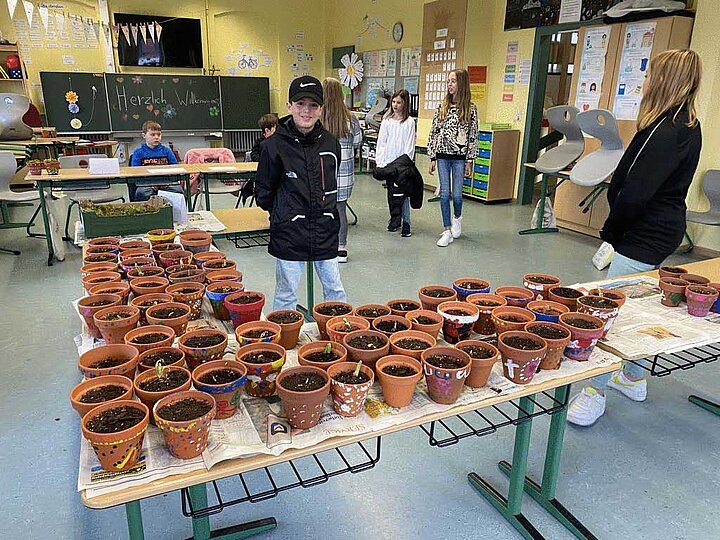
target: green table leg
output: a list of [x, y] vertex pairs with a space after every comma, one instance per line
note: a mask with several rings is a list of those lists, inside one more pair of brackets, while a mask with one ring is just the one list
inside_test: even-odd
[[130, 540], [144, 540], [144, 533], [141, 510], [140, 501], [134, 501], [125, 503], [126, 515], [128, 527], [129, 537]]
[[[557, 482], [559, 471], [567, 412], [567, 406], [552, 416], [542, 477], [542, 485], [539, 485], [531, 479], [525, 476], [525, 468], [521, 471], [523, 479], [524, 489], [534, 500], [579, 539], [595, 540], [596, 536], [590, 531], [570, 512], [555, 498]], [[515, 463], [511, 465], [505, 461], [500, 461], [499, 466], [500, 470], [510, 476], [511, 481], [519, 476]], [[570, 390], [570, 385], [566, 385], [555, 390], [555, 399], [564, 403]]]
[[[192, 523], [194, 540], [207, 540], [211, 539], [218, 540], [237, 540], [246, 538], [275, 529], [277, 525], [275, 518], [266, 518], [245, 523], [238, 525], [215, 530], [211, 530], [210, 525], [209, 516], [198, 518], [193, 518]], [[200, 510], [201, 509], [207, 508], [207, 493], [205, 484], [200, 484], [188, 488], [189, 494], [193, 508]]]
[[48, 256], [47, 265], [52, 267], [53, 263], [54, 253], [49, 222], [44, 190], [43, 186], [39, 184], [38, 185], [41, 213], [42, 213], [44, 228], [48, 250]]
[[694, 404], [716, 415], [720, 416], [720, 404], [700, 397], [695, 395], [690, 395], [688, 398], [689, 401]]
[[312, 311], [313, 306], [315, 305], [314, 298], [314, 262], [310, 261], [307, 264], [306, 278], [307, 280], [306, 290], [307, 302], [307, 307], [309, 311]]
[[543, 223], [545, 206], [545, 200], [547, 193], [548, 178], [546, 174], [542, 173], [542, 179], [540, 197], [540, 202], [536, 226], [532, 228], [519, 231], [519, 235], [523, 235], [545, 233], [558, 232], [558, 227], [553, 227], [549, 228], [543, 227]]
[[192, 200], [190, 174], [186, 174], [182, 177], [184, 178], [186, 203], [188, 210], [191, 208]]
[[205, 208], [208, 212], [211, 210], [210, 205], [209, 181], [207, 173], [200, 173], [203, 179], [203, 183], [205, 198]]

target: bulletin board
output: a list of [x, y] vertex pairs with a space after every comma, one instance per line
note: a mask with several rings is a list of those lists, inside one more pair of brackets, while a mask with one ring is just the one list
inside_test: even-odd
[[443, 99], [446, 93], [448, 73], [451, 71], [465, 67], [463, 58], [467, 5], [466, 0], [439, 0], [424, 5], [421, 59], [421, 74], [419, 82], [419, 95], [420, 99], [419, 112], [419, 118], [433, 118], [436, 108]]
[[403, 48], [360, 52], [363, 61], [364, 69], [364, 77], [355, 100], [365, 106], [370, 107], [374, 102], [376, 93], [385, 91], [392, 95], [396, 89], [406, 88], [409, 93], [414, 95], [418, 94], [421, 51], [421, 47], [407, 47]]

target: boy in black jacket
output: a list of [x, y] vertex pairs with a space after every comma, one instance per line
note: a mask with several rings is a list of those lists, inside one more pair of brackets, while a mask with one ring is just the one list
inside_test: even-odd
[[313, 77], [304, 76], [296, 79], [290, 84], [288, 106], [289, 116], [280, 119], [276, 132], [263, 143], [256, 177], [255, 196], [258, 205], [270, 213], [270, 241], [268, 252], [276, 258], [276, 287], [273, 309], [295, 309], [297, 302], [296, 293], [306, 261], [312, 261], [322, 285], [325, 301], [346, 301], [346, 295], [341, 282], [337, 257], [338, 251], [337, 174], [341, 153], [339, 143], [319, 122], [323, 93], [320, 81]]

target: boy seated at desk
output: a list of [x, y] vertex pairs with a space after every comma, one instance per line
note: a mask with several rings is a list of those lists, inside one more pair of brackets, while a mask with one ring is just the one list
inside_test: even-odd
[[[146, 166], [173, 165], [178, 163], [177, 159], [172, 150], [161, 143], [162, 131], [161, 125], [153, 121], [146, 121], [142, 127], [143, 144], [132, 153], [130, 160], [130, 166]], [[128, 184], [129, 196], [131, 201], [146, 201], [152, 196], [157, 195], [159, 189], [177, 193], [183, 193], [181, 186], [177, 183], [170, 184], [144, 185]]]
[[261, 146], [267, 138], [274, 134], [278, 124], [278, 116], [273, 113], [269, 113], [262, 116], [258, 121], [258, 125], [262, 132], [262, 136], [256, 140], [251, 151], [251, 161], [256, 162], [260, 162]]

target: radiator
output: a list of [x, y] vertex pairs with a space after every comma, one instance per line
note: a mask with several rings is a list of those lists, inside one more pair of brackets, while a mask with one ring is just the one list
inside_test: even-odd
[[235, 153], [243, 154], [251, 150], [255, 142], [261, 135], [261, 130], [256, 129], [254, 130], [248, 130], [226, 131], [223, 132], [223, 143], [226, 148], [228, 148]]

